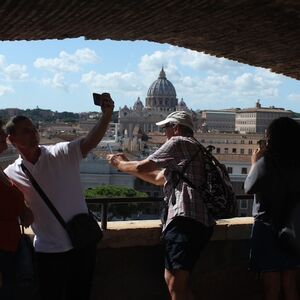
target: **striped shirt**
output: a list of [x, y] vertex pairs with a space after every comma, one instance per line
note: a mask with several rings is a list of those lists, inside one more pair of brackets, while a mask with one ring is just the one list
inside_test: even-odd
[[[164, 175], [166, 179], [166, 182], [164, 186], [164, 199], [168, 207], [168, 216], [163, 229], [171, 222], [174, 217], [179, 216], [184, 216], [194, 219], [207, 226], [211, 226], [216, 223], [208, 211], [199, 192], [191, 187], [181, 179], [175, 187], [177, 181], [174, 177], [174, 171], [178, 171], [181, 172], [185, 165], [198, 150], [199, 148], [195, 139], [191, 137], [175, 136], [171, 138], [156, 151], [147, 158], [155, 163], [160, 167], [165, 169]], [[202, 154], [200, 151], [196, 158], [192, 160], [185, 171], [184, 175], [196, 186], [201, 186], [205, 180], [205, 174]]]

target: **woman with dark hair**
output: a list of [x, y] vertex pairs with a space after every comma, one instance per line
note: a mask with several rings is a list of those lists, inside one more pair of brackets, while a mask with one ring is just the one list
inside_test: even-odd
[[[0, 300], [13, 300], [15, 267], [15, 255], [21, 234], [20, 231], [20, 227], [18, 218], [20, 217], [21, 221], [24, 226], [29, 226], [33, 221], [33, 216], [30, 209], [25, 204], [23, 195], [13, 184], [5, 174], [0, 167]], [[7, 136], [2, 127], [2, 123], [0, 120], [0, 154], [7, 149], [6, 137]]]
[[266, 149], [257, 149], [253, 152], [251, 169], [245, 181], [245, 191], [249, 194], [255, 194], [253, 209], [254, 223], [252, 231], [250, 258], [250, 270], [260, 273], [262, 278], [264, 290], [264, 297], [268, 300], [282, 299], [291, 300], [298, 300], [297, 287], [295, 277], [296, 269], [300, 267], [300, 256], [290, 251], [281, 244], [279, 240], [279, 232], [287, 219], [290, 208], [296, 203], [300, 201], [300, 125], [292, 119], [287, 117], [283, 117], [273, 121], [267, 130], [266, 137]]

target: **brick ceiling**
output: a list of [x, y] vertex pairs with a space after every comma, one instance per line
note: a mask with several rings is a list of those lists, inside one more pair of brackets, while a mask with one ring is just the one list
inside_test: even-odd
[[264, 67], [300, 80], [300, 0], [210, 0], [204, 1], [196, 0], [58, 0], [0, 0], [0, 40], [37, 40], [74, 38], [83, 36], [87, 39], [140, 40], [145, 40], [176, 45], [199, 51], [203, 51], [209, 54], [234, 60], [255, 66]]

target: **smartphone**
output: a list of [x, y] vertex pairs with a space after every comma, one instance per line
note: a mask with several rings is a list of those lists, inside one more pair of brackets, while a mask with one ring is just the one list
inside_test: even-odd
[[264, 139], [262, 139], [257, 142], [257, 143], [259, 147], [259, 149], [264, 151], [265, 149], [266, 151], [266, 140]]
[[108, 143], [107, 142], [107, 147], [109, 152], [112, 154], [113, 152], [110, 144]]
[[101, 94], [95, 93], [93, 93], [93, 96], [94, 104], [98, 106], [102, 106], [103, 102], [103, 97], [102, 99]]

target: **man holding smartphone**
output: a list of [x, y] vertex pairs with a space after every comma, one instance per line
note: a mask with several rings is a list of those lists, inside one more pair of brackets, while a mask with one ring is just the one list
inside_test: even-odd
[[20, 154], [19, 158], [12, 164], [5, 169], [5, 173], [11, 178], [14, 183], [23, 193], [27, 204], [33, 211], [34, 221], [32, 228], [35, 234], [34, 245], [36, 254], [38, 275], [41, 295], [41, 300], [69, 300], [73, 299], [86, 300], [90, 299], [90, 292], [96, 259], [96, 244], [80, 249], [73, 249], [68, 234], [58, 221], [35, 189], [22, 169], [22, 164], [26, 167], [60, 214], [67, 223], [76, 214], [88, 212], [80, 181], [80, 162], [87, 155], [89, 151], [96, 147], [103, 137], [111, 119], [114, 107], [114, 103], [109, 94], [105, 93], [100, 96], [101, 101], [96, 103], [101, 107], [102, 117], [85, 137], [69, 142], [63, 142], [48, 146], [40, 145], [38, 132], [31, 120], [24, 116], [15, 116], [7, 123], [6, 128], [10, 142], [14, 145]]
[[[198, 142], [194, 138], [194, 127], [192, 118], [186, 111], [176, 111], [168, 115], [165, 119], [155, 124], [164, 129], [167, 140], [159, 149], [146, 158], [140, 161], [129, 161], [124, 154], [109, 154], [107, 157], [109, 163], [120, 171], [128, 173], [141, 179], [159, 186], [164, 186], [164, 197], [166, 208], [166, 212], [163, 227], [163, 234], [162, 239], [164, 243], [165, 251], [165, 280], [172, 300], [191, 300], [194, 296], [190, 284], [190, 276], [202, 250], [207, 244], [213, 232], [213, 228], [215, 221], [209, 213], [207, 209], [202, 195], [194, 188], [181, 178], [178, 178], [178, 173], [184, 172], [184, 175], [195, 185], [201, 186], [206, 180], [203, 154], [199, 150]], [[184, 166], [189, 161], [188, 169], [184, 170]], [[195, 159], [189, 160], [196, 155]]]

